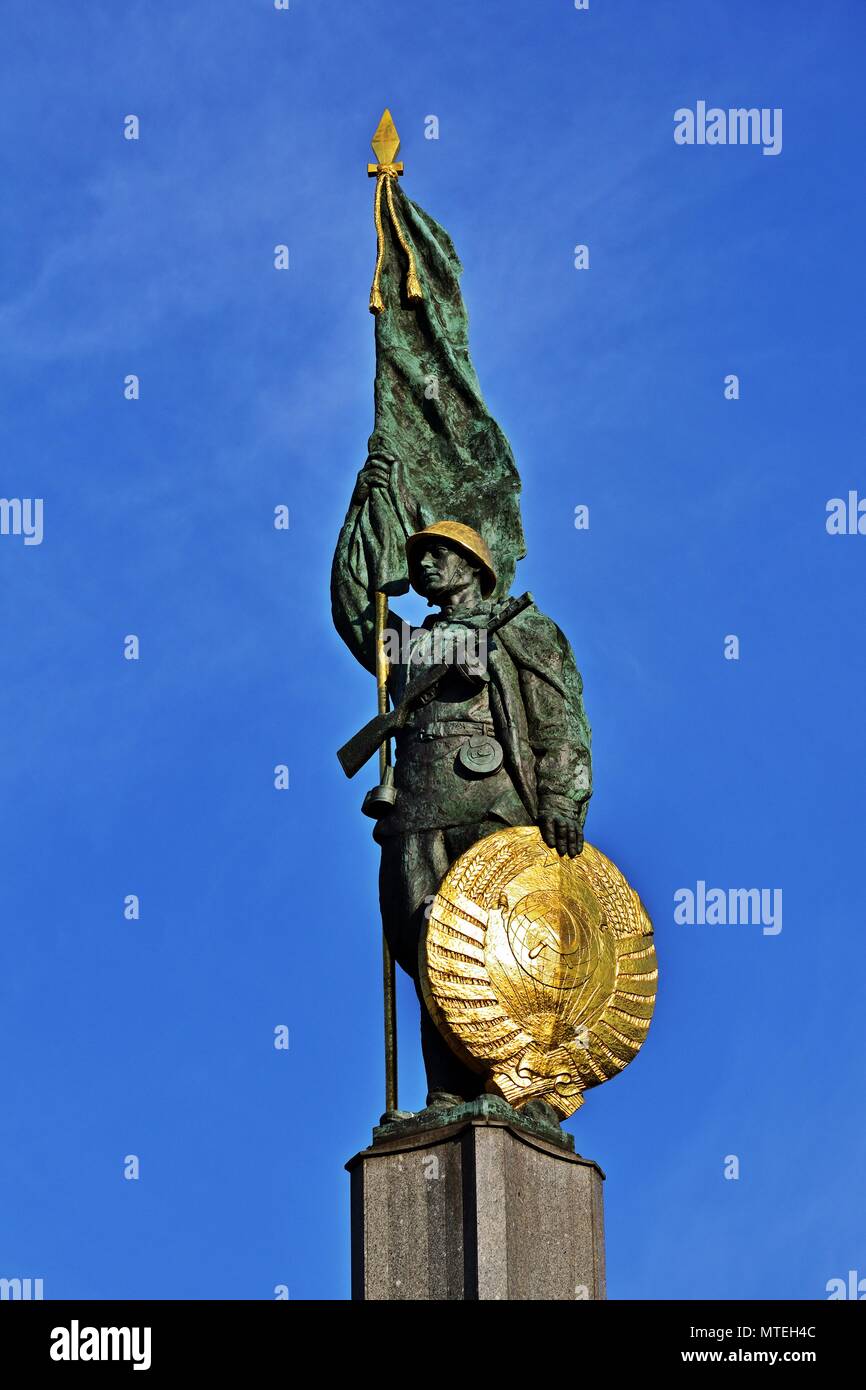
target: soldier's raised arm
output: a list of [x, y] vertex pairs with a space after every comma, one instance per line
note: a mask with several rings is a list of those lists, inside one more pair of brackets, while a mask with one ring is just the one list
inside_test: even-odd
[[[384, 452], [371, 452], [358, 475], [349, 508], [337, 542], [331, 573], [331, 597], [333, 620], [338, 633], [356, 658], [369, 671], [375, 675], [375, 592], [395, 576], [405, 572], [405, 542], [407, 530], [392, 497], [391, 478], [392, 456]], [[400, 624], [399, 616], [389, 611], [386, 626], [396, 630]]]

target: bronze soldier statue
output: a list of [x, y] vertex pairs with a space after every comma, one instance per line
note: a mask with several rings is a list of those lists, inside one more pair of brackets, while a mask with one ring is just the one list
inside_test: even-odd
[[[389, 609], [386, 627], [389, 697], [398, 705], [413, 674], [427, 663], [447, 661], [449, 670], [412, 710], [395, 740], [394, 803], [377, 821], [373, 834], [381, 849], [380, 900], [384, 931], [394, 958], [413, 980], [421, 1003], [421, 1038], [428, 1085], [427, 1110], [438, 1112], [480, 1095], [482, 1079], [453, 1054], [427, 1012], [419, 985], [418, 956], [427, 908], [450, 866], [471, 844], [506, 826], [538, 825], [547, 845], [564, 856], [579, 856], [591, 786], [590, 731], [582, 701], [582, 683], [570, 645], [558, 626], [531, 605], [488, 637], [487, 626], [501, 614], [507, 597], [494, 598], [496, 576], [489, 548], [477, 531], [455, 520], [443, 520], [409, 534], [391, 488], [391, 458], [377, 450], [361, 469], [337, 546], [332, 575], [332, 605], [335, 627], [365, 669], [376, 674], [374, 579], [404, 546], [411, 586], [439, 611], [411, 630]], [[557, 1118], [545, 1102], [537, 1102], [550, 1117]]]

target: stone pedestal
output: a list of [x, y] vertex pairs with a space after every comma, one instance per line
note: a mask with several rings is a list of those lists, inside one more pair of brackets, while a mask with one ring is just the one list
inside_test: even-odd
[[475, 1113], [441, 1126], [388, 1135], [355, 1156], [346, 1166], [351, 1175], [352, 1297], [359, 1300], [573, 1300], [606, 1298], [601, 1169], [593, 1162], [524, 1129], [510, 1107], [481, 1100]]

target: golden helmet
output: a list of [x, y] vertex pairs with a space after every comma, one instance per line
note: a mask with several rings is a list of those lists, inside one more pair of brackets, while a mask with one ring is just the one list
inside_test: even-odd
[[446, 540], [480, 564], [479, 577], [482, 597], [487, 598], [494, 592], [497, 580], [491, 553], [482, 536], [470, 526], [451, 520], [445, 520], [433, 524], [408, 537], [405, 546], [410, 575], [414, 586], [412, 572], [416, 555], [432, 537]]

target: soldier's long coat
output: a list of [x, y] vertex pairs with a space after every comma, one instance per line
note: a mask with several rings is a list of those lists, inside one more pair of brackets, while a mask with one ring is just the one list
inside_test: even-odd
[[[504, 751], [505, 764], [532, 821], [545, 814], [575, 817], [582, 826], [591, 792], [590, 728], [583, 708], [581, 679], [568, 641], [556, 624], [533, 606], [525, 610], [491, 638], [488, 649], [491, 715]], [[381, 550], [399, 543], [402, 530], [386, 496], [381, 494], [353, 501], [339, 538], [332, 576], [332, 604], [335, 627], [361, 664], [375, 675], [374, 607], [367, 585]], [[452, 615], [448, 621], [483, 627], [500, 604], [487, 601], [474, 613]], [[389, 685], [394, 700], [399, 700], [406, 678], [405, 665], [393, 665]], [[388, 627], [399, 632], [401, 619], [389, 611]], [[439, 619], [431, 615], [423, 626], [432, 627]]]

